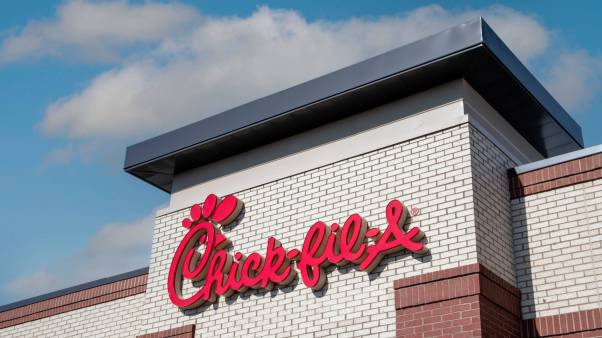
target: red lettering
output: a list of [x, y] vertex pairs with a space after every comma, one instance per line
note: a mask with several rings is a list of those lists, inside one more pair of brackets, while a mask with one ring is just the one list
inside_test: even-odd
[[340, 248], [341, 254], [345, 260], [356, 263], [361, 260], [365, 253], [366, 249], [365, 238], [365, 234], [367, 230], [367, 223], [357, 214], [353, 214], [346, 221], [341, 232]]
[[408, 214], [407, 209], [399, 200], [393, 200], [387, 205], [386, 212], [386, 217], [388, 225], [384, 233], [378, 239], [374, 245], [367, 247], [368, 255], [359, 265], [359, 269], [365, 271], [372, 271], [378, 264], [386, 254], [400, 251], [406, 249], [412, 252], [421, 254], [427, 251], [426, 247], [419, 241], [425, 236], [419, 228], [413, 228], [407, 234], [402, 230]]
[[330, 230], [324, 222], [318, 221], [311, 227], [306, 236], [301, 251], [301, 258], [297, 265], [300, 271], [304, 284], [313, 289], [320, 289], [325, 284], [325, 275], [322, 267], [327, 261], [327, 256], [325, 252], [328, 237], [330, 233]]
[[253, 253], [248, 256], [243, 265], [241, 275], [241, 281], [244, 286], [252, 288], [259, 288], [261, 281], [260, 271], [263, 267], [264, 263], [264, 259], [259, 253]]
[[268, 242], [268, 246], [266, 254], [265, 265], [261, 273], [262, 280], [261, 285], [263, 288], [272, 289], [272, 283], [281, 284], [281, 285], [290, 283], [296, 275], [296, 271], [290, 266], [290, 261], [286, 255], [286, 252], [279, 242], [273, 237], [269, 237]]
[[[170, 266], [167, 286], [170, 299], [176, 306], [186, 309], [196, 307], [205, 302], [214, 302], [218, 296], [228, 297], [234, 292], [243, 292], [249, 288], [258, 288], [271, 289], [275, 284], [286, 285], [293, 280], [299, 271], [304, 284], [316, 290], [322, 288], [326, 281], [324, 269], [329, 264], [344, 265], [352, 262], [358, 264], [358, 270], [370, 271], [378, 265], [385, 255], [404, 250], [419, 254], [425, 254], [428, 250], [421, 241], [424, 235], [418, 227], [405, 232], [404, 227], [408, 214], [407, 208], [400, 201], [392, 200], [386, 207], [387, 227], [383, 233], [377, 228], [369, 229], [365, 220], [358, 214], [350, 215], [342, 227], [335, 223], [329, 228], [324, 222], [318, 221], [311, 226], [304, 240], [301, 250], [295, 249], [287, 251], [276, 238], [269, 236], [265, 256], [258, 253], [251, 253], [248, 257], [237, 251], [233, 258], [228, 251], [231, 242], [223, 235], [217, 225], [226, 226], [237, 219], [243, 204], [231, 194], [220, 201], [215, 195], [211, 194], [206, 199], [202, 207], [194, 204], [190, 210], [190, 217], [183, 220], [182, 225], [189, 230], [176, 250]], [[184, 298], [182, 290], [186, 281], [204, 281], [203, 286], [191, 296]], [[373, 243], [369, 245], [367, 238], [371, 239]]]

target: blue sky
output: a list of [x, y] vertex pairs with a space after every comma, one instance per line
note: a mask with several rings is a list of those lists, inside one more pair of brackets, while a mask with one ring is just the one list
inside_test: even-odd
[[[0, 7], [0, 140], [4, 157], [0, 169], [0, 207], [1, 217], [0, 250], [0, 304], [147, 265], [154, 210], [169, 201], [167, 195], [122, 172], [124, 146], [306, 80], [478, 16], [483, 15], [534, 74], [553, 93], [582, 127], [587, 146], [602, 143], [599, 127], [601, 120], [602, 43], [598, 35], [602, 26], [596, 15], [602, 8], [596, 1], [566, 8], [562, 2], [535, 2], [513, 1], [500, 4], [487, 1], [453, 1], [429, 4], [421, 1], [328, 1], [317, 6], [315, 1], [265, 1], [144, 2], [30, 1], [1, 2]], [[245, 78], [232, 87], [222, 87], [237, 77]]]

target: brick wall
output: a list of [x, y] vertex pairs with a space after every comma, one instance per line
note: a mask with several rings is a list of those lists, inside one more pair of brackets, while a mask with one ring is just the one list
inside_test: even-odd
[[196, 328], [194, 324], [190, 324], [184, 326], [161, 331], [142, 335], [137, 336], [137, 338], [193, 338], [195, 333], [195, 328]]
[[139, 274], [112, 281], [108, 281], [104, 284], [86, 287], [80, 285], [78, 290], [74, 290], [70, 292], [25, 305], [20, 306], [4, 311], [0, 312], [0, 329], [48, 317], [98, 304], [104, 303], [139, 294], [144, 293], [146, 289], [147, 275], [145, 272], [137, 272]]
[[471, 126], [471, 152], [475, 218], [478, 254], [479, 261], [512, 285], [516, 285], [514, 265], [513, 240], [513, 235], [510, 202], [509, 185], [507, 170], [515, 166], [514, 162], [491, 141], [475, 128]]
[[602, 153], [591, 155], [552, 165], [518, 175], [511, 171], [510, 176], [511, 181], [510, 190], [513, 199], [539, 193], [594, 180], [602, 179]]
[[520, 337], [520, 297], [517, 289], [480, 264], [473, 264], [399, 280], [394, 283], [396, 302], [397, 324], [397, 337], [428, 337]]
[[9, 327], [0, 330], [0, 337], [99, 337], [134, 337], [140, 330], [140, 323], [137, 318], [145, 297], [143, 293], [75, 310]]
[[586, 310], [557, 315], [540, 317], [533, 319], [524, 320], [522, 329], [523, 337], [527, 338], [534, 337], [548, 337], [548, 336], [577, 338], [584, 337], [602, 337], [602, 309], [595, 309], [591, 310]]
[[[340, 222], [357, 211], [373, 226], [385, 227], [385, 205], [394, 197], [421, 210], [410, 222], [426, 231], [430, 253], [424, 257], [402, 253], [387, 257], [370, 275], [351, 266], [328, 269], [327, 286], [316, 293], [296, 280], [289, 286], [272, 290], [253, 290], [192, 310], [182, 311], [170, 303], [165, 288], [168, 269], [176, 247], [186, 231], [180, 224], [189, 211], [181, 210], [156, 218], [146, 293], [71, 311], [2, 329], [1, 336], [116, 336], [193, 334], [182, 329], [196, 327], [197, 336], [376, 336], [391, 337], [406, 329], [419, 336], [437, 332], [461, 336], [518, 336], [520, 312], [524, 317], [523, 334], [570, 333], [570, 327], [547, 327], [548, 321], [569, 321], [563, 314], [584, 311], [600, 308], [600, 286], [597, 277], [602, 275], [602, 180], [593, 180], [511, 199], [506, 170], [514, 166], [511, 160], [477, 129], [467, 123], [235, 193], [246, 204], [241, 217], [225, 231], [235, 250], [245, 253], [265, 251], [268, 236], [276, 236], [286, 248], [300, 248], [309, 226], [315, 221]], [[590, 335], [601, 329], [593, 323], [586, 322]], [[193, 292], [197, 288], [187, 285], [186, 292]], [[459, 271], [452, 282], [450, 271]], [[545, 319], [528, 321], [536, 316]]]
[[207, 337], [225, 335], [300, 336], [304, 335], [395, 336], [395, 318], [392, 282], [396, 279], [477, 262], [473, 204], [469, 126], [464, 124], [455, 127], [259, 186], [235, 193], [245, 204], [242, 221], [225, 231], [236, 250], [246, 253], [257, 251], [264, 252], [268, 236], [273, 235], [287, 248], [299, 248], [312, 221], [340, 222], [356, 211], [366, 218], [372, 226], [385, 227], [384, 214], [385, 206], [390, 199], [398, 198], [408, 204], [421, 208], [421, 213], [412, 220], [413, 226], [419, 226], [427, 233], [430, 256], [420, 257], [402, 253], [385, 259], [371, 275], [348, 267], [329, 270], [327, 287], [316, 293], [295, 281], [292, 286], [271, 291], [251, 291], [226, 300], [220, 299], [216, 304], [183, 313], [169, 302], [165, 288], [166, 276], [172, 255], [186, 230], [179, 225], [187, 210], [158, 217], [154, 235], [148, 288], [143, 315], [143, 334], [192, 323]]
[[[602, 226], [602, 179], [599, 179], [529, 194], [512, 200], [512, 214], [514, 226], [514, 242], [518, 285], [522, 293], [522, 312], [524, 318], [542, 317], [598, 308], [602, 307], [600, 291], [602, 287]], [[534, 177], [544, 177], [541, 172], [528, 174]]]

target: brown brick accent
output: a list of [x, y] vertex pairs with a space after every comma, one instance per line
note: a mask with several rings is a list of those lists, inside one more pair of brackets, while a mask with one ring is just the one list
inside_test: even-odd
[[512, 172], [509, 173], [510, 179], [510, 188], [511, 198], [517, 198], [547, 191], [567, 186], [585, 182], [602, 178], [602, 153], [597, 154], [553, 165], [517, 175]]
[[523, 337], [547, 337], [551, 336], [558, 337], [602, 337], [602, 309], [595, 309], [563, 314], [536, 318], [523, 321]]
[[154, 333], [142, 335], [137, 336], [137, 338], [193, 338], [195, 333], [195, 327], [194, 323], [189, 325], [183, 326], [178, 328], [174, 328]]
[[138, 276], [125, 279], [64, 295], [5, 311], [0, 313], [0, 329], [28, 322], [95, 305], [146, 292], [147, 274]]
[[500, 278], [480, 264], [473, 264], [460, 267], [402, 279], [394, 282], [398, 337], [429, 337], [433, 336], [456, 337], [520, 337], [520, 293], [516, 288]]

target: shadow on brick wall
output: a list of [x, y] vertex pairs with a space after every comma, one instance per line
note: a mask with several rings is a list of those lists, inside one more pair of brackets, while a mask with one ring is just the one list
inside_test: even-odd
[[[523, 323], [521, 331], [523, 337], [538, 337], [542, 336], [537, 331], [529, 332], [525, 326], [525, 319], [530, 319], [524, 317], [525, 309], [528, 309], [528, 312], [535, 312], [535, 306], [532, 269], [532, 262], [530, 253], [529, 236], [527, 229], [527, 224], [525, 223], [526, 213], [526, 208], [524, 198], [520, 198], [512, 204], [513, 232], [513, 248], [515, 260], [515, 270], [517, 287], [520, 291], [521, 299], [521, 316]], [[518, 217], [521, 221], [519, 226], [513, 220]]]

